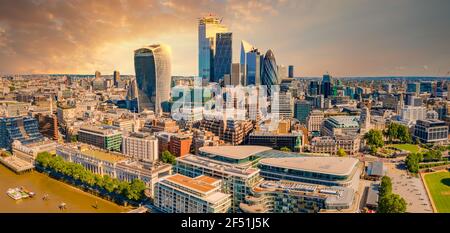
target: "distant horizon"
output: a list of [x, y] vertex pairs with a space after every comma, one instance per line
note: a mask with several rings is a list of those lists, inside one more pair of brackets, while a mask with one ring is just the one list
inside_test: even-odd
[[[335, 76], [331, 74], [329, 75], [333, 78], [388, 78], [429, 78], [450, 79], [450, 76], [433, 76], [413, 75], [396, 75], [374, 76]], [[46, 76], [44, 75], [53, 76], [72, 76], [70, 75], [79, 76], [95, 76], [95, 74], [79, 73], [39, 73], [35, 74], [1, 74], [0, 76], [4, 77], [11, 76]], [[323, 76], [297, 76], [293, 78], [308, 79], [323, 78]], [[171, 77], [199, 77], [196, 75], [171, 75]], [[135, 74], [123, 74], [119, 72], [121, 76], [135, 76]], [[101, 76], [113, 76], [113, 73], [109, 74], [107, 74], [101, 73]], [[284, 79], [292, 79], [288, 77], [287, 77]]]

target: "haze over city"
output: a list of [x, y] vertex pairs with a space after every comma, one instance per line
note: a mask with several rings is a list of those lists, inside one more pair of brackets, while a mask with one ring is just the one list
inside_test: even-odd
[[21, 1], [2, 1], [0, 11], [0, 74], [70, 73], [91, 74], [96, 70], [106, 74], [118, 69], [123, 74], [134, 74], [133, 51], [142, 46], [157, 43], [167, 43], [172, 49], [173, 75], [198, 75], [197, 58], [198, 54], [197, 37], [198, 18], [209, 13], [222, 17], [224, 22], [233, 33], [233, 61], [238, 63], [240, 40], [247, 40], [262, 50], [273, 49], [278, 63], [296, 66], [296, 76], [320, 76], [327, 72], [337, 76], [380, 76], [403, 75], [449, 76], [450, 48], [448, 41], [450, 34], [450, 2], [441, 0], [423, 1], [416, 0], [380, 1], [354, 0], [334, 1], [241, 1], [231, 0], [227, 1], [155, 0], [61, 1], [51, 0]]

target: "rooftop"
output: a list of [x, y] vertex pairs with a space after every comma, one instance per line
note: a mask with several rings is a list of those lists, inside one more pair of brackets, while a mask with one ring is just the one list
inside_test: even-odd
[[331, 117], [330, 117], [326, 120], [328, 121], [335, 125], [335, 127], [344, 128], [348, 128], [352, 127], [357, 128], [359, 127], [359, 121], [358, 123], [359, 117], [355, 116], [333, 116]]
[[127, 158], [118, 155], [103, 151], [94, 149], [89, 149], [82, 151], [82, 154], [101, 160], [106, 161], [113, 163], [119, 162], [126, 159]]
[[200, 176], [195, 178], [191, 178], [180, 174], [174, 174], [174, 175], [167, 177], [166, 180], [188, 188], [195, 191], [202, 193], [206, 193], [212, 191], [216, 189], [216, 186], [212, 185], [212, 183], [214, 183], [218, 181], [218, 180], [211, 177]]
[[247, 146], [222, 146], [206, 147], [202, 147], [198, 150], [201, 152], [210, 154], [229, 158], [234, 159], [243, 159], [261, 152], [272, 150], [273, 149], [269, 147], [259, 146], [249, 146], [245, 145]]
[[358, 160], [354, 158], [328, 157], [292, 157], [288, 158], [268, 158], [260, 160], [260, 164], [291, 169], [319, 173], [337, 175], [343, 176], [350, 175], [354, 168], [358, 164]]

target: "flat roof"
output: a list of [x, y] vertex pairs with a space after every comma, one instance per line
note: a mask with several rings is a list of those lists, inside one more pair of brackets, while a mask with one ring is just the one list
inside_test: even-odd
[[203, 147], [199, 148], [200, 152], [208, 153], [209, 154], [216, 155], [233, 159], [243, 159], [261, 152], [272, 150], [272, 148], [263, 146], [254, 146], [246, 145], [244, 146], [221, 146]]
[[169, 181], [188, 188], [202, 193], [206, 193], [216, 189], [216, 186], [215, 186], [210, 183], [213, 183], [217, 181], [217, 180], [211, 177], [200, 176], [195, 178], [191, 178], [177, 173], [165, 179]]
[[330, 157], [288, 157], [286, 158], [268, 158], [260, 160], [260, 164], [291, 169], [311, 172], [328, 174], [344, 176], [346, 175], [350, 175], [354, 168], [358, 163], [358, 159], [352, 158]]
[[112, 163], [119, 162], [126, 159], [125, 157], [102, 151], [93, 149], [88, 149], [80, 152], [82, 153], [82, 154], [102, 160], [107, 161]]

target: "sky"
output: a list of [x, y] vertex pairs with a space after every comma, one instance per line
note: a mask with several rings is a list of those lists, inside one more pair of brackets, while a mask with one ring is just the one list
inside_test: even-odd
[[222, 17], [223, 21], [233, 33], [233, 62], [239, 62], [240, 40], [246, 40], [262, 51], [273, 50], [278, 64], [295, 65], [295, 76], [320, 76], [328, 72], [334, 76], [381, 76], [402, 75], [450, 76], [450, 1], [445, 0], [247, 0], [60, 0], [0, 0], [0, 74], [39, 74], [46, 73], [93, 74], [97, 69], [104, 74], [112, 74], [114, 70], [134, 75], [133, 51], [143, 46], [162, 42], [172, 48], [172, 75], [198, 75], [198, 45], [197, 38], [198, 18], [210, 14]]

